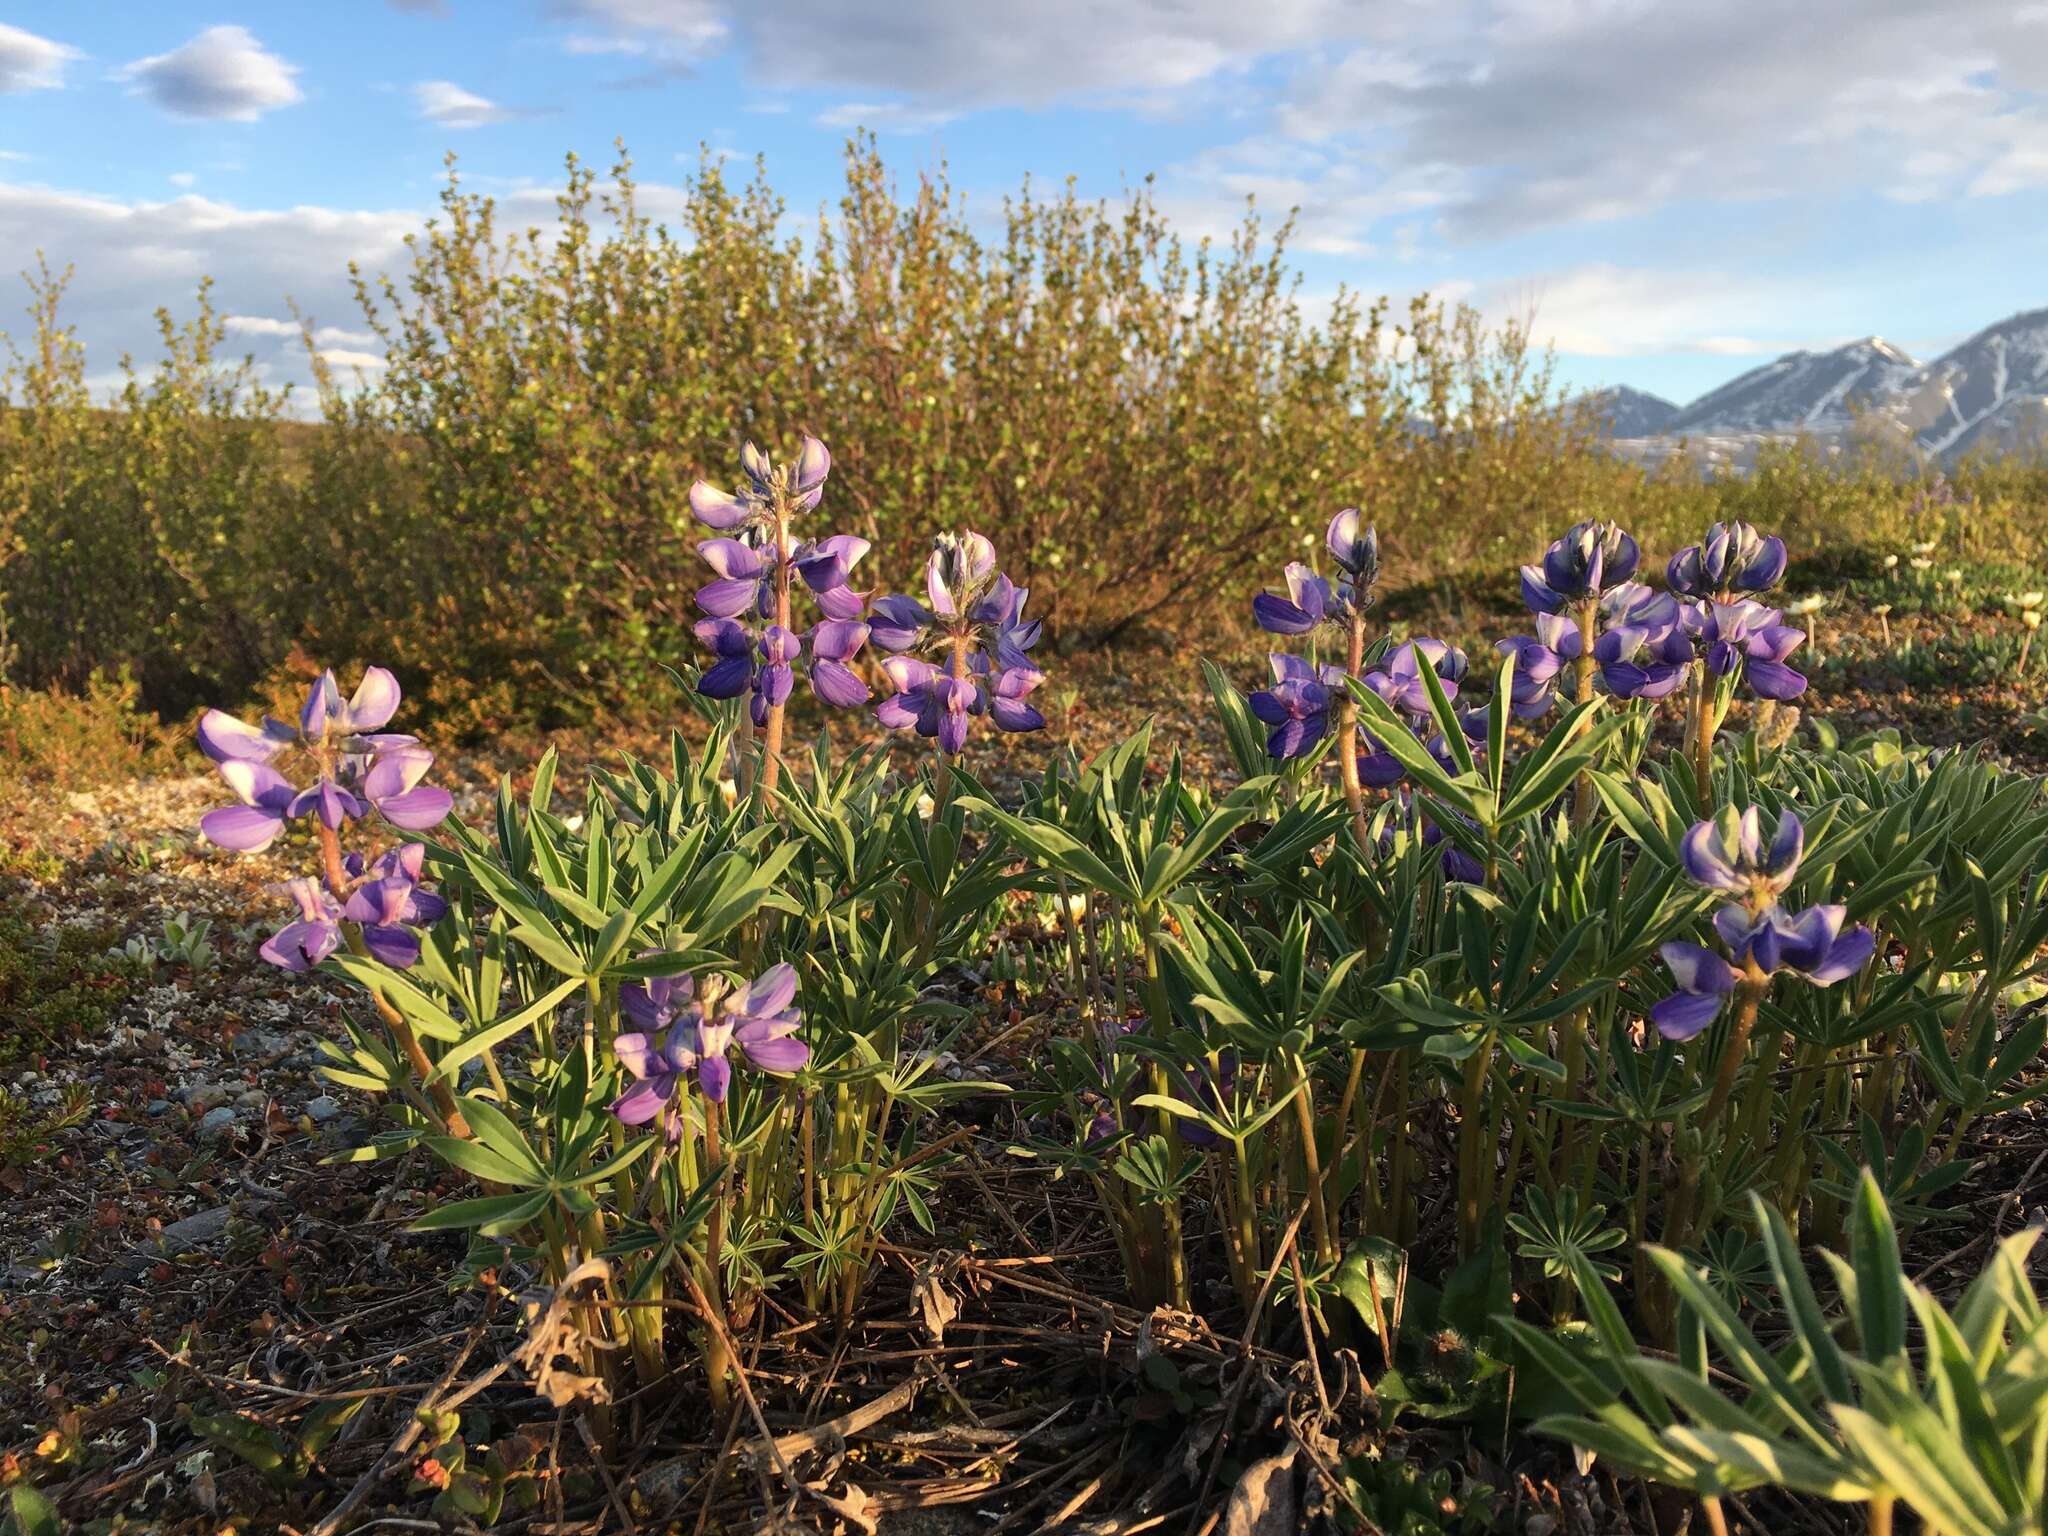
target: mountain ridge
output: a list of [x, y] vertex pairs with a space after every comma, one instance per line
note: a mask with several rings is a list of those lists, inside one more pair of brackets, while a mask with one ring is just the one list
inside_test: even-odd
[[[1874, 334], [1826, 350], [1795, 350], [1745, 372], [1681, 406], [1625, 385], [1588, 393], [1585, 398], [1606, 421], [1618, 452], [1653, 460], [1684, 450], [1714, 462], [1742, 460], [1765, 441], [1801, 435], [1836, 443], [1860, 431], [1894, 432], [1902, 444], [1941, 462], [1975, 451], [2011, 452], [2048, 440], [2048, 307], [2017, 313], [1982, 329], [1926, 364]], [[1670, 408], [1667, 416], [1642, 402]]]

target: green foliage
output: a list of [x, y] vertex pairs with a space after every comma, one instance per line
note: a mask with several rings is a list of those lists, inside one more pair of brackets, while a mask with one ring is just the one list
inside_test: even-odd
[[26, 900], [0, 900], [0, 1060], [102, 1031], [133, 985], [147, 975], [149, 968], [115, 948], [121, 937], [119, 926], [107, 920], [72, 923], [46, 923]]
[[[1597, 1371], [1580, 1362], [1555, 1339], [1519, 1320], [1503, 1319], [1531, 1363], [1575, 1398], [1581, 1415], [1543, 1418], [1537, 1431], [1563, 1437], [1623, 1468], [1710, 1501], [1756, 1486], [1780, 1486], [1827, 1499], [1889, 1507], [1901, 1502], [1938, 1536], [1990, 1536], [2041, 1530], [2048, 1515], [2048, 1329], [2026, 1262], [2040, 1234], [2034, 1229], [2004, 1239], [1952, 1310], [1907, 1275], [1879, 1185], [1866, 1173], [1856, 1192], [1848, 1257], [1824, 1253], [1840, 1297], [1838, 1316], [1822, 1310], [1787, 1222], [1761, 1200], [1752, 1201], [1789, 1340], [1769, 1348], [1740, 1321], [1705, 1271], [1666, 1249], [1652, 1248], [1650, 1259], [1681, 1301], [1684, 1336], [1698, 1340], [1678, 1361], [1644, 1355], [1621, 1327], [1589, 1262], [1578, 1258], [1572, 1272], [1595, 1320]], [[1718, 1376], [1708, 1370], [1707, 1340], [1722, 1362]], [[1918, 1365], [1909, 1346], [1909, 1321], [1917, 1329]], [[1719, 1383], [1740, 1383], [1739, 1400]]]

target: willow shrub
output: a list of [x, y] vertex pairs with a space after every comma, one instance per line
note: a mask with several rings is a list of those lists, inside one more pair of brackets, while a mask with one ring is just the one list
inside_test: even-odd
[[[1422, 301], [1400, 313], [1350, 292], [1310, 305], [1289, 262], [1289, 225], [1265, 226], [1253, 209], [1228, 241], [1179, 237], [1142, 184], [1110, 204], [1026, 184], [991, 224], [935, 173], [898, 186], [869, 140], [848, 147], [844, 196], [806, 229], [759, 175], [740, 185], [707, 157], [666, 223], [656, 221], [624, 155], [604, 176], [572, 160], [551, 222], [520, 230], [454, 176], [399, 271], [357, 274], [357, 296], [386, 366], [347, 381], [316, 365], [319, 426], [220, 352], [225, 330], [203, 292], [191, 320], [162, 316], [164, 357], [153, 370], [130, 368], [111, 410], [87, 391], [85, 356], [58, 313], [62, 280], [43, 270], [0, 397], [0, 649], [12, 681], [72, 688], [127, 663], [158, 710], [247, 692], [294, 652], [384, 662], [427, 684], [419, 702], [456, 731], [517, 716], [576, 720], [659, 701], [694, 610], [688, 485], [746, 437], [791, 424], [844, 446], [836, 473], [845, 527], [875, 545], [877, 564], [914, 558], [929, 527], [976, 526], [996, 538], [1057, 636], [1206, 624], [1222, 613], [1247, 554], [1316, 538], [1303, 505], [1369, 506], [1403, 561], [1395, 582], [1494, 567], [1559, 514], [1617, 517], [1665, 545], [1723, 514], [1782, 529], [1810, 551], [1941, 523], [1958, 553], [2028, 530], [2041, 476], [2029, 465], [1974, 471], [1944, 500], [1880, 461], [1844, 463], [1787, 448], [1746, 479], [1703, 482], [1682, 467], [1649, 476], [1602, 453], [1594, 420], [1561, 393], [1525, 329]], [[337, 579], [368, 548], [382, 553], [376, 582]]]

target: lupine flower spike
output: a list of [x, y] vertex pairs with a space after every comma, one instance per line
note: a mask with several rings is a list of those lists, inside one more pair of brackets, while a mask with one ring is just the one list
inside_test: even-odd
[[940, 534], [926, 563], [926, 602], [902, 594], [885, 597], [875, 602], [869, 628], [876, 647], [891, 653], [882, 665], [897, 691], [877, 709], [877, 719], [888, 728], [913, 730], [950, 757], [964, 750], [972, 719], [987, 716], [1001, 731], [1026, 732], [1044, 728], [1044, 716], [1026, 700], [1045, 678], [1028, 654], [1041, 634], [1038, 621], [1023, 618], [1029, 593], [1000, 572], [993, 544], [979, 533]]
[[1703, 668], [1696, 677], [1687, 729], [1688, 746], [1701, 803], [1711, 808], [1713, 742], [1738, 684], [1745, 681], [1760, 698], [1785, 701], [1803, 692], [1807, 679], [1784, 663], [1806, 636], [1799, 629], [1782, 624], [1779, 612], [1756, 601], [1753, 595], [1774, 588], [1786, 574], [1787, 550], [1781, 538], [1763, 535], [1744, 521], [1711, 524], [1701, 542], [1676, 553], [1667, 564], [1667, 581], [1673, 593], [1687, 601], [1681, 619]]
[[[385, 732], [401, 701], [401, 689], [389, 670], [372, 666], [345, 699], [332, 671], [323, 672], [309, 691], [295, 728], [268, 716], [254, 726], [214, 709], [204, 713], [197, 729], [198, 741], [240, 803], [206, 813], [199, 827], [207, 840], [223, 848], [252, 853], [268, 850], [294, 820], [309, 819], [320, 853], [317, 873], [291, 878], [280, 887], [297, 914], [259, 948], [262, 958], [290, 972], [309, 972], [343, 947], [397, 969], [410, 968], [422, 953], [419, 931], [441, 920], [448, 905], [423, 885], [425, 845], [408, 841], [375, 857], [342, 848], [342, 831], [372, 815], [405, 832], [430, 830], [453, 808], [449, 791], [423, 781], [434, 755], [412, 736]], [[405, 1018], [373, 987], [377, 1009], [423, 1082], [434, 1067]], [[446, 1080], [435, 1080], [431, 1091], [447, 1132], [465, 1138], [469, 1130]], [[275, 764], [286, 753], [303, 760], [311, 781], [299, 789]]]
[[1297, 561], [1284, 568], [1287, 596], [1265, 591], [1253, 599], [1254, 620], [1270, 634], [1310, 637], [1326, 627], [1343, 637], [1345, 664], [1317, 667], [1297, 657], [1275, 654], [1270, 659], [1275, 687], [1251, 695], [1253, 711], [1271, 728], [1268, 753], [1284, 760], [1311, 750], [1327, 731], [1327, 718], [1333, 697], [1338, 707], [1340, 738], [1338, 757], [1341, 779], [1361, 852], [1370, 852], [1362, 782], [1357, 771], [1357, 710], [1346, 683], [1362, 670], [1365, 641], [1365, 611], [1371, 604], [1381, 562], [1377, 529], [1354, 507], [1338, 511], [1326, 527], [1325, 546], [1339, 575], [1335, 584]]
[[[719, 700], [748, 696], [750, 718], [763, 735], [762, 787], [771, 792], [779, 778], [784, 712], [800, 668], [820, 701], [837, 708], [855, 707], [868, 701], [869, 689], [850, 665], [870, 637], [864, 617], [868, 595], [853, 587], [853, 570], [871, 549], [867, 540], [840, 534], [807, 541], [798, 538], [793, 519], [818, 507], [831, 466], [830, 452], [817, 438], [806, 436], [796, 462], [778, 467], [750, 442], [742, 451], [742, 488], [732, 494], [699, 481], [691, 488], [690, 503], [699, 520], [727, 537], [709, 539], [697, 549], [716, 577], [696, 592], [697, 607], [707, 616], [695, 624], [695, 636], [716, 658], [697, 681], [700, 693]], [[801, 633], [794, 626], [793, 597], [807, 590], [821, 618]]]

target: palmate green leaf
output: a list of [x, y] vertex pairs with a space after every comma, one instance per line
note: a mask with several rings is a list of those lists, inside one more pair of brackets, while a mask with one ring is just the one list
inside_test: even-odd
[[1717, 1483], [1710, 1476], [1702, 1487], [1699, 1468], [1683, 1459], [1631, 1413], [1634, 1425], [1559, 1415], [1541, 1417], [1532, 1427], [1535, 1432], [1580, 1446], [1621, 1469], [1648, 1479], [1711, 1496]]
[[1683, 1257], [1659, 1245], [1645, 1244], [1643, 1250], [1676, 1296], [1693, 1308], [1721, 1351], [1759, 1399], [1785, 1424], [1797, 1430], [1819, 1453], [1826, 1455], [1833, 1444], [1826, 1429], [1773, 1355], [1756, 1341], [1712, 1284]]
[[1788, 1223], [1777, 1209], [1752, 1192], [1750, 1199], [1751, 1211], [1767, 1251], [1780, 1297], [1785, 1301], [1796, 1335], [1830, 1402], [1853, 1401], [1853, 1389], [1843, 1355], [1829, 1329], [1801, 1260]]
[[1268, 780], [1242, 787], [1185, 836], [1177, 847], [1160, 846], [1148, 862], [1140, 893], [1140, 904], [1148, 905], [1160, 902], [1187, 881], [1234, 833], [1257, 813], [1258, 795]]
[[1027, 820], [1005, 811], [986, 799], [970, 797], [957, 802], [962, 808], [993, 822], [1018, 850], [1050, 869], [1086, 884], [1092, 889], [1135, 906], [1139, 894], [1131, 880], [1114, 872], [1096, 853], [1066, 831], [1041, 820]]
[[424, 1144], [444, 1161], [487, 1182], [523, 1189], [532, 1188], [544, 1181], [543, 1177], [477, 1141], [468, 1141], [440, 1135], [425, 1137]]
[[1676, 836], [1684, 830], [1675, 826], [1669, 802], [1660, 792], [1653, 795], [1651, 784], [1641, 779], [1633, 781], [1644, 793], [1644, 798], [1638, 798], [1629, 781], [1609, 772], [1594, 767], [1588, 773], [1603, 803], [1625, 830], [1630, 839], [1660, 863], [1674, 867], [1680, 864]]
[[1963, 1338], [1948, 1314], [1921, 1285], [1911, 1284], [1907, 1293], [1922, 1325], [1928, 1372], [1947, 1428], [1955, 1436], [1973, 1468], [1984, 1478], [1991, 1495], [2003, 1509], [2021, 1508], [2027, 1497], [2020, 1487], [2020, 1475]]
[[1574, 1283], [1591, 1324], [1629, 1392], [1653, 1428], [1661, 1429], [1674, 1421], [1669, 1405], [1653, 1380], [1639, 1369], [1642, 1357], [1627, 1326], [1590, 1256], [1575, 1250], [1566, 1257]]
[[1859, 1182], [1850, 1213], [1850, 1262], [1856, 1274], [1856, 1312], [1862, 1355], [1875, 1364], [1904, 1355], [1907, 1304], [1897, 1236], [1880, 1187], [1867, 1168]]
[[466, 1063], [510, 1039], [531, 1029], [535, 1023], [548, 1015], [583, 984], [580, 978], [572, 977], [565, 980], [518, 1012], [471, 1034], [450, 1047], [443, 1055], [425, 1082], [429, 1085], [457, 1073]]
[[506, 1111], [490, 1101], [475, 1095], [467, 1095], [457, 1102], [478, 1141], [534, 1181], [544, 1180], [546, 1168], [518, 1126]]
[[1760, 1434], [1683, 1424], [1666, 1431], [1665, 1439], [1702, 1459], [1718, 1463], [1727, 1475], [1731, 1492], [1757, 1486], [1773, 1485], [1840, 1502], [1868, 1502], [1879, 1490], [1844, 1458], [1828, 1459]]
[[510, 936], [531, 951], [560, 974], [580, 980], [585, 976], [586, 963], [583, 956], [560, 935], [553, 925], [544, 921], [537, 923], [521, 919], [511, 927]]
[[389, 1001], [416, 1031], [439, 1041], [458, 1041], [464, 1029], [434, 998], [406, 975], [371, 958], [340, 950], [327, 958], [326, 965]]
[[[1370, 688], [1351, 678], [1345, 682], [1358, 706], [1362, 725], [1399, 763], [1417, 785], [1474, 821], [1482, 821], [1479, 802], [1472, 791], [1481, 787], [1473, 780], [1461, 781], [1448, 774], [1410, 728], [1404, 717]], [[1453, 720], [1452, 733], [1461, 742], [1462, 732]]]
[[487, 1236], [510, 1236], [536, 1218], [546, 1209], [551, 1197], [544, 1191], [533, 1194], [519, 1194], [468, 1199], [441, 1205], [425, 1213], [412, 1224], [410, 1230], [417, 1232], [475, 1229]]
[[1995, 1508], [1987, 1510], [1959, 1489], [1941, 1463], [1904, 1435], [1895, 1432], [1897, 1426], [1849, 1404], [1837, 1404], [1832, 1411], [1834, 1421], [1851, 1450], [1913, 1509], [1947, 1536], [2012, 1536], [2014, 1529]]

